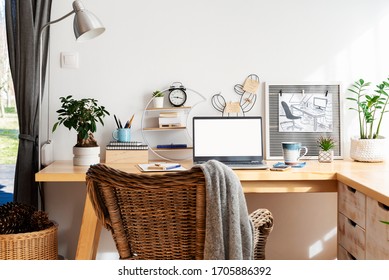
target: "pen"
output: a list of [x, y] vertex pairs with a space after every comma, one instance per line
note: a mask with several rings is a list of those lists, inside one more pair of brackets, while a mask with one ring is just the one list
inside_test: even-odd
[[179, 163], [178, 165], [168, 166], [164, 169], [166, 170], [169, 170], [181, 167], [181, 166]]
[[120, 128], [118, 121], [116, 117], [116, 115], [114, 115], [115, 123], [116, 121], [117, 128]]

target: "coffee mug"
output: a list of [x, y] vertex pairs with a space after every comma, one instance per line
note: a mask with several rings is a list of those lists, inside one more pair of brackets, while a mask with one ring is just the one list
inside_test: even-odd
[[112, 134], [113, 138], [119, 142], [130, 142], [131, 138], [131, 132], [130, 128], [122, 128], [114, 130]]
[[282, 142], [282, 150], [284, 161], [286, 165], [295, 165], [299, 163], [300, 158], [307, 154], [308, 150], [308, 148], [304, 146], [301, 146], [301, 143], [297, 142]]

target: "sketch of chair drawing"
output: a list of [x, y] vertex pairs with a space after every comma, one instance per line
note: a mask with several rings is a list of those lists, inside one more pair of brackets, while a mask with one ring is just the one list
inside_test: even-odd
[[282, 101], [281, 104], [284, 110], [286, 117], [289, 120], [280, 123], [280, 125], [282, 125], [288, 123], [292, 123], [292, 125], [288, 127], [287, 126], [287, 130], [291, 129], [292, 130], [298, 129], [300, 130], [303, 128], [301, 127], [300, 127], [295, 124], [295, 120], [300, 119], [301, 119], [301, 116], [297, 116], [292, 113], [288, 105], [285, 101]]

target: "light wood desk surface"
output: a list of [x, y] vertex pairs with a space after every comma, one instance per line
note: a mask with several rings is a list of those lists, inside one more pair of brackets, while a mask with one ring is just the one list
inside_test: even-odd
[[[331, 163], [320, 163], [315, 160], [307, 161], [307, 165], [302, 168], [293, 168], [287, 171], [251, 170], [237, 170], [235, 171], [241, 181], [243, 189], [245, 193], [287, 193], [296, 192], [300, 193], [309, 192], [336, 192], [338, 181], [346, 184], [382, 203], [389, 206], [389, 164], [385, 163], [363, 163], [345, 160], [336, 160]], [[95, 259], [101, 228], [101, 226], [96, 217], [88, 196], [87, 195], [85, 203], [79, 239], [76, 256], [76, 259]], [[56, 161], [40, 171], [36, 176], [36, 182], [84, 182], [88, 166], [73, 166], [72, 161]], [[107, 164], [107, 165], [127, 172], [136, 173], [140, 173], [139, 169], [132, 164]], [[182, 165], [190, 169], [191, 164], [189, 163]], [[274, 162], [268, 162], [269, 166]]]

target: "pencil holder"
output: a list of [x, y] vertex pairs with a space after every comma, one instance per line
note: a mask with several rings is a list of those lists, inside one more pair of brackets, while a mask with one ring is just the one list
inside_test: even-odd
[[116, 129], [112, 134], [113, 138], [119, 142], [130, 142], [131, 140], [131, 129], [129, 128], [119, 128], [121, 129]]

